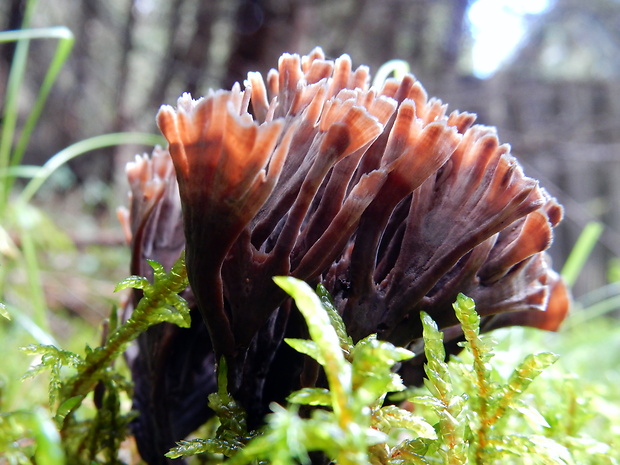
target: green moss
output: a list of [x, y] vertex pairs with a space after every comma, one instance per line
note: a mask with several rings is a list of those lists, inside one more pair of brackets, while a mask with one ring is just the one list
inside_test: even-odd
[[[522, 464], [618, 464], [620, 445], [620, 404], [613, 377], [615, 362], [604, 353], [597, 354], [617, 341], [618, 327], [596, 319], [585, 326], [569, 324], [565, 334], [548, 334], [525, 329], [499, 332], [506, 339], [499, 345], [487, 336], [479, 336], [479, 320], [473, 301], [461, 295], [453, 306], [464, 332], [463, 354], [446, 362], [442, 334], [428, 315], [421, 314], [424, 332], [427, 380], [422, 388], [406, 389], [393, 368], [414, 355], [410, 351], [370, 336], [354, 344], [323, 288], [314, 293], [307, 285], [292, 278], [276, 278], [277, 283], [292, 295], [308, 324], [311, 340], [290, 339], [285, 342], [318, 362], [325, 369], [328, 388], [307, 388], [290, 394], [287, 406], [273, 404], [265, 426], [257, 431], [248, 430], [243, 410], [227, 392], [225, 364], [219, 364], [219, 391], [209, 396], [209, 404], [219, 417], [219, 425], [201, 429], [205, 437], [183, 441], [167, 455], [171, 457], [188, 457], [191, 463], [219, 463], [225, 455], [231, 465], [238, 465], [258, 461], [283, 465], [305, 463], [317, 452], [340, 464], [430, 464], [435, 463]], [[37, 408], [0, 413], [0, 458], [14, 464], [49, 463], [121, 464], [119, 457], [132, 414], [128, 401], [131, 387], [122, 364], [115, 363], [129, 342], [148, 327], [162, 321], [188, 325], [187, 308], [177, 293], [187, 285], [182, 258], [169, 273], [153, 262], [155, 276], [152, 284], [139, 276], [126, 279], [117, 288], [138, 287], [145, 295], [127, 323], [110, 322], [110, 335], [101, 347], [87, 348], [83, 355], [50, 344], [30, 346], [27, 351], [40, 357], [40, 364], [30, 368], [29, 376], [49, 371], [49, 409]], [[550, 352], [528, 353], [543, 344], [566, 356], [556, 364], [558, 356]], [[385, 405], [391, 393], [399, 393], [402, 403]], [[586, 378], [571, 373], [570, 367], [589, 372]], [[589, 344], [592, 330], [601, 336], [596, 344]], [[97, 391], [97, 408], [90, 398]], [[589, 357], [589, 368], [582, 357]]]

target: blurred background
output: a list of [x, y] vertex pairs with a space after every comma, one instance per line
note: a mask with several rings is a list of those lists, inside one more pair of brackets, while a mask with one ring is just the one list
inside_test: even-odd
[[[355, 65], [368, 64], [373, 72], [390, 59], [406, 60], [431, 96], [437, 96], [454, 109], [477, 113], [479, 122], [497, 126], [501, 142], [509, 143], [530, 176], [537, 178], [566, 207], [566, 219], [558, 229], [552, 252], [556, 268], [560, 269], [584, 226], [593, 221], [603, 222], [605, 229], [574, 289], [577, 297], [617, 280], [620, 275], [616, 257], [620, 257], [620, 77], [620, 0], [372, 0], [155, 0], [56, 0], [38, 2], [31, 27], [66, 26], [75, 34], [75, 46], [54, 87], [27, 150], [24, 163], [41, 164], [66, 146], [89, 137], [117, 131], [157, 132], [154, 118], [160, 104], [173, 104], [183, 91], [202, 96], [210, 88], [229, 87], [253, 69], [266, 73], [283, 52], [307, 53], [318, 44], [332, 58], [348, 52]], [[117, 205], [126, 203], [124, 164], [137, 153], [151, 150], [147, 147], [123, 146], [85, 154], [58, 171], [35, 201], [57, 213], [51, 215], [78, 248], [107, 247], [104, 253], [84, 253], [69, 265], [92, 272], [109, 265], [113, 282], [127, 275], [128, 260], [114, 212]], [[19, 95], [20, 111], [26, 116], [56, 48], [53, 40], [34, 40], [31, 45], [26, 77]], [[110, 309], [91, 309], [88, 296], [99, 277], [87, 285], [70, 286], [68, 272], [57, 291], [51, 283], [46, 291], [63, 307], [85, 314], [94, 322]], [[0, 1], [0, 30], [19, 29], [23, 20], [25, 0]], [[4, 43], [0, 45], [0, 106], [5, 101], [6, 83], [15, 44]], [[62, 255], [49, 258], [63, 264]], [[111, 292], [106, 284], [100, 294]], [[109, 252], [118, 245], [119, 255]]]

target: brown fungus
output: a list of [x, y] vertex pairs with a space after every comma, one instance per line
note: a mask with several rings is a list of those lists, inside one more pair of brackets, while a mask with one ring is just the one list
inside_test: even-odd
[[[187, 365], [196, 375], [182, 387], [202, 392], [213, 388], [200, 383], [200, 374], [223, 356], [227, 362], [230, 393], [248, 410], [250, 425], [258, 425], [272, 400], [281, 401], [288, 393], [313, 379], [310, 366], [282, 342], [283, 338], [304, 336], [305, 326], [289, 300], [270, 280], [274, 275], [291, 275], [315, 285], [321, 283], [329, 290], [355, 341], [372, 333], [401, 346], [414, 345], [421, 339], [420, 310], [429, 313], [445, 331], [448, 351], [460, 350], [455, 343], [462, 337], [451, 305], [460, 291], [475, 299], [484, 330], [520, 324], [556, 331], [567, 312], [570, 300], [564, 284], [550, 266], [545, 251], [552, 243], [552, 229], [561, 219], [562, 209], [533, 179], [526, 177], [507, 145], [501, 145], [493, 128], [474, 124], [474, 114], [447, 111], [447, 106], [428, 96], [414, 76], [387, 80], [381, 89], [371, 87], [368, 68], [353, 69], [348, 55], [329, 61], [318, 47], [305, 57], [285, 54], [264, 81], [260, 73], [249, 73], [244, 91], [236, 84], [231, 91], [218, 90], [196, 101], [185, 93], [175, 108], [163, 106], [156, 117], [175, 168], [183, 215], [179, 215], [175, 184], [159, 150], [150, 158], [140, 158], [128, 169], [133, 197], [128, 221], [134, 254], [132, 268], [142, 272], [145, 257], [170, 263], [170, 256], [183, 248], [179, 227], [183, 227], [191, 298], [209, 328], [200, 355]], [[422, 357], [400, 368], [407, 383], [420, 382]], [[158, 364], [163, 377], [167, 368], [155, 358], [181, 356], [161, 353], [137, 355], [144, 363]], [[158, 347], [157, 334], [144, 336], [152, 346]], [[169, 340], [184, 338], [180, 331], [171, 329]], [[180, 415], [178, 406], [166, 412]], [[184, 356], [196, 348], [190, 343]]]
[[[191, 327], [186, 329], [169, 323], [162, 323], [150, 328], [139, 336], [137, 343], [125, 353], [134, 384], [133, 408], [140, 413], [131, 425], [142, 457], [149, 464], [167, 463], [164, 454], [180, 440], [196, 429], [212, 415], [205, 401], [207, 395], [216, 390], [215, 361], [207, 330], [195, 306], [191, 292], [188, 288], [182, 295], [193, 309]], [[181, 204], [173, 165], [167, 150], [156, 148], [150, 156], [139, 156], [126, 167], [130, 189], [130, 209], [119, 209], [119, 217], [132, 252], [130, 269], [133, 275], [152, 277], [154, 272], [145, 260], [153, 259], [169, 269], [178, 258], [185, 246], [182, 222]], [[125, 307], [124, 319], [128, 319], [142, 295], [141, 290], [134, 290]]]

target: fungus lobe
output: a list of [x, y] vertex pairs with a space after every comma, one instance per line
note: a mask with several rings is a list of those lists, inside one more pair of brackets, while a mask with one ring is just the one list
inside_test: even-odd
[[[330, 292], [355, 341], [373, 333], [397, 345], [413, 345], [421, 340], [420, 310], [429, 313], [446, 333], [446, 347], [457, 352], [455, 341], [462, 337], [451, 305], [460, 291], [475, 299], [484, 330], [519, 324], [555, 331], [568, 311], [570, 299], [566, 288], [551, 266], [545, 251], [552, 243], [552, 231], [562, 217], [562, 208], [535, 180], [526, 176], [507, 145], [500, 144], [493, 128], [474, 124], [474, 114], [447, 111], [447, 105], [429, 96], [413, 75], [387, 80], [380, 89], [371, 86], [367, 67], [353, 68], [348, 55], [329, 61], [318, 47], [306, 56], [284, 54], [265, 80], [259, 73], [249, 73], [243, 89], [237, 84], [229, 91], [219, 90], [197, 100], [185, 93], [174, 108], [163, 105], [156, 119], [168, 143], [168, 150], [156, 149], [152, 157], [140, 157], [128, 169], [132, 193], [130, 211], [123, 216], [133, 251], [132, 268], [143, 272], [146, 257], [167, 263], [185, 247], [190, 288], [185, 292], [206, 323], [192, 322], [192, 337], [177, 328], [151, 328], [142, 338], [131, 362], [137, 387], [134, 402], [144, 418], [135, 424], [141, 453], [150, 457], [165, 450], [207, 418], [208, 413], [182, 400], [178, 392], [206, 394], [214, 390], [214, 361], [226, 358], [229, 391], [247, 410], [251, 427], [260, 423], [271, 401], [282, 401], [291, 391], [316, 378], [308, 364], [282, 342], [284, 337], [304, 337], [306, 327], [291, 302], [270, 280], [275, 275], [291, 275], [315, 285], [321, 282]], [[417, 358], [400, 368], [406, 383], [421, 382], [423, 358]], [[176, 362], [187, 369], [180, 385], [154, 389], [148, 386], [171, 375]], [[158, 411], [146, 408], [159, 396], [177, 394], [176, 400]], [[168, 434], [163, 441], [147, 437], [164, 428]], [[173, 354], [160, 349], [164, 343], [176, 348]]]

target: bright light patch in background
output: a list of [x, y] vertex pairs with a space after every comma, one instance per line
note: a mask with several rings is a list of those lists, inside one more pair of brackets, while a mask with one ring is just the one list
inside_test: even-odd
[[529, 15], [539, 14], [547, 10], [550, 5], [550, 0], [476, 0], [470, 8], [468, 16], [474, 41], [473, 52], [473, 70], [475, 75], [481, 78], [488, 77], [493, 74], [518, 46], [525, 33], [525, 18]]

